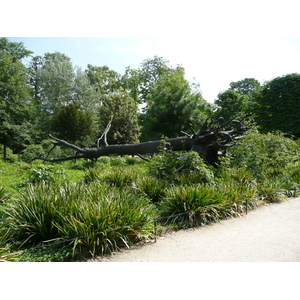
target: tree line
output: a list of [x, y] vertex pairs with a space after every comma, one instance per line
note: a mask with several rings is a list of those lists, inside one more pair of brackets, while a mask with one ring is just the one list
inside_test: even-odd
[[129, 144], [167, 137], [171, 138], [181, 135], [181, 131], [189, 131], [192, 123], [193, 128], [200, 128], [207, 117], [230, 119], [236, 115], [249, 115], [254, 119], [263, 133], [279, 130], [299, 138], [300, 134], [299, 108], [300, 104], [300, 74], [290, 74], [275, 78], [263, 84], [253, 78], [246, 78], [237, 82], [231, 82], [228, 90], [220, 92], [213, 104], [206, 101], [202, 96], [199, 85], [188, 81], [185, 77], [185, 69], [181, 66], [172, 67], [167, 59], [157, 56], [144, 60], [138, 69], [127, 67], [123, 75], [105, 66], [94, 66], [89, 64], [85, 70], [74, 66], [70, 58], [61, 52], [46, 53], [42, 56], [36, 56], [21, 43], [14, 43], [5, 38], [0, 38], [0, 142], [5, 160], [7, 147], [15, 153], [20, 153], [30, 145], [39, 144], [51, 134], [68, 141], [87, 147], [96, 147], [98, 141], [110, 122], [111, 127], [107, 134], [107, 144]]

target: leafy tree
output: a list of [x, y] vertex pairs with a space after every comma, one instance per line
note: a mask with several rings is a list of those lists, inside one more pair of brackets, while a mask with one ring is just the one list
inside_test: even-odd
[[299, 117], [300, 105], [300, 75], [296, 73], [293, 73], [276, 78], [265, 84], [261, 92], [256, 96], [256, 104], [254, 108], [257, 123], [263, 132], [269, 132], [279, 130], [285, 133], [290, 133], [300, 138], [300, 121]]
[[140, 88], [140, 92], [142, 101], [146, 101], [147, 103], [147, 97], [151, 92], [151, 91], [158, 81], [160, 77], [164, 74], [168, 72], [172, 69], [169, 65], [169, 61], [163, 58], [156, 55], [154, 58], [150, 59], [146, 59], [142, 62], [139, 73]]
[[230, 89], [231, 89], [236, 92], [243, 95], [251, 95], [257, 90], [261, 87], [260, 84], [260, 82], [254, 78], [245, 78], [245, 79], [235, 82], [231, 82], [230, 85]]
[[99, 67], [93, 66], [89, 64], [88, 65], [88, 69], [85, 71], [86, 75], [89, 79], [91, 84], [95, 87], [97, 92], [98, 92], [102, 95], [108, 95], [117, 90], [121, 87], [121, 75], [118, 73], [112, 70], [108, 67], [107, 66]]
[[166, 69], [153, 85], [146, 99], [148, 106], [145, 115], [142, 115], [143, 122], [142, 135], [142, 140], [160, 139], [162, 136], [173, 137], [179, 134], [183, 130], [188, 131], [191, 123], [197, 126], [201, 124], [207, 116], [207, 112], [209, 111], [209, 106], [202, 97], [200, 92], [194, 92], [193, 93], [188, 81], [184, 78], [184, 70], [181, 66], [174, 69], [170, 69], [167, 73]]
[[214, 102], [218, 107], [218, 108], [215, 113], [215, 117], [221, 117], [227, 120], [231, 119], [233, 117], [238, 114], [244, 113], [244, 114], [248, 112], [249, 104], [249, 100], [248, 96], [244, 95], [241, 94], [233, 90], [229, 89], [224, 92], [223, 92], [218, 95], [218, 99]]
[[139, 129], [137, 113], [137, 105], [133, 98], [131, 98], [128, 92], [121, 89], [116, 92], [108, 96], [106, 96], [100, 109], [100, 132], [103, 133], [106, 127], [109, 123], [112, 117], [111, 127], [107, 134], [107, 140], [109, 144], [127, 144], [134, 143], [138, 141], [139, 133]]
[[80, 68], [73, 67], [71, 59], [64, 54], [57, 52], [55, 53], [47, 53], [42, 57], [35, 57], [32, 62], [31, 71], [31, 86], [34, 91], [34, 97], [39, 118], [39, 127], [42, 133], [42, 138], [50, 132], [52, 125], [60, 110], [71, 103], [77, 102], [80, 106], [80, 109], [94, 117], [95, 117], [95, 107], [99, 101], [95, 90], [90, 84], [89, 80]]
[[169, 66], [169, 62], [163, 58], [156, 55], [154, 58], [146, 59], [142, 62], [139, 69], [132, 69], [128, 67], [125, 72], [121, 79], [122, 87], [130, 92], [131, 97], [139, 104], [143, 104], [144, 110], [147, 104], [147, 97], [151, 92], [161, 75], [173, 69]]
[[90, 115], [82, 111], [79, 104], [77, 102], [73, 102], [66, 106], [61, 109], [58, 114], [52, 126], [53, 129], [59, 138], [65, 139], [74, 143], [81, 140], [85, 139], [92, 134], [92, 120]]
[[125, 73], [121, 78], [122, 86], [124, 89], [129, 91], [130, 95], [135, 101], [137, 103], [141, 104], [142, 102], [140, 98], [140, 92], [139, 94], [140, 87], [139, 89], [140, 83], [140, 71], [135, 69], [131, 69], [130, 67], [127, 67]]
[[6, 147], [10, 147], [15, 152], [20, 151], [24, 146], [30, 142], [31, 138], [31, 127], [32, 109], [30, 99], [30, 90], [27, 84], [27, 70], [21, 61], [24, 58], [30, 55], [31, 51], [26, 50], [22, 43], [11, 43], [7, 38], [1, 38], [0, 41], [0, 124], [0, 143], [4, 145], [3, 158], [6, 159]]

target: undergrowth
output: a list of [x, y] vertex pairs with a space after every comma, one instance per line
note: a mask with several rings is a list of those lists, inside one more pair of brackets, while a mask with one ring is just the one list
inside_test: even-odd
[[206, 166], [196, 152], [175, 154], [162, 145], [161, 151], [149, 163], [137, 157], [101, 157], [97, 162], [87, 161], [66, 162], [57, 164], [28, 163], [19, 161], [0, 163], [0, 261], [65, 261], [72, 260], [84, 253], [91, 255], [110, 253], [124, 247], [129, 247], [134, 243], [154, 238], [155, 219], [160, 226], [183, 228], [207, 225], [227, 218], [240, 216], [248, 209], [253, 209], [259, 205], [283, 201], [288, 196], [294, 196], [294, 191], [300, 187], [300, 176], [299, 143], [278, 134], [259, 134], [254, 130], [237, 146], [229, 150], [235, 159], [224, 158], [221, 162], [221, 167], [217, 169]]

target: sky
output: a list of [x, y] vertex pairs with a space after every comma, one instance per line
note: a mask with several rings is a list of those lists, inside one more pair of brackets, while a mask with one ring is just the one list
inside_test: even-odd
[[291, 73], [300, 73], [300, 37], [291, 38], [261, 37], [248, 38], [228, 37], [203, 37], [197, 38], [188, 36], [188, 37], [70, 37], [9, 37], [9, 41], [23, 42], [27, 49], [33, 51], [35, 55], [43, 55], [44, 53], [57, 51], [65, 54], [70, 57], [73, 65], [86, 69], [88, 64], [99, 66], [105, 65], [123, 75], [126, 67], [139, 68], [144, 59], [152, 58], [157, 55], [168, 60], [173, 67], [180, 65], [184, 67], [187, 79], [200, 84], [200, 89], [204, 98], [211, 103], [217, 98], [219, 93], [229, 88], [231, 82], [241, 80], [245, 78], [255, 78], [262, 83], [276, 77]]
[[105, 65], [123, 75], [126, 67], [138, 68], [145, 59], [152, 58], [157, 55], [169, 61], [171, 66], [181, 65], [185, 70], [187, 80], [199, 83], [202, 94], [207, 101], [212, 102], [217, 99], [219, 93], [229, 88], [229, 83], [247, 78], [255, 78], [262, 83], [276, 77], [295, 72], [300, 74], [300, 47], [299, 4], [298, 0], [242, 0], [182, 0], [109, 0], [87, 0], [83, 2], [63, 0], [53, 0], [51, 4], [37, 0], [17, 1], [7, 1], [2, 4], [3, 12], [0, 21], [0, 36], [7, 37], [12, 41], [23, 42], [27, 49], [33, 51], [35, 55], [58, 51], [70, 57], [74, 66], [79, 66], [84, 70], [88, 64], [99, 66]]

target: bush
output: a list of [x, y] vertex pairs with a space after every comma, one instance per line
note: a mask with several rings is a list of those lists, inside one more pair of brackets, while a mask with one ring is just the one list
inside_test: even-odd
[[[18, 161], [18, 156], [17, 154], [13, 154], [13, 151], [9, 148], [7, 146], [6, 151], [6, 161], [9, 162], [13, 163]], [[2, 159], [3, 155], [3, 150], [1, 146], [0, 148], [0, 156]]]
[[28, 172], [27, 181], [23, 183], [25, 184], [30, 183], [34, 184], [43, 183], [41, 182], [52, 183], [58, 182], [62, 183], [66, 181], [67, 180], [64, 169], [56, 167], [57, 166], [47, 166], [41, 165], [43, 166], [36, 166], [35, 168], [31, 168]]
[[100, 173], [99, 169], [95, 168], [91, 168], [86, 171], [85, 171], [84, 175], [84, 179], [83, 180], [85, 184], [88, 184], [92, 182], [101, 180], [101, 176], [102, 177]]
[[213, 182], [214, 176], [211, 170], [204, 162], [200, 157], [197, 152], [190, 152], [182, 156], [180, 156], [176, 153], [166, 147], [161, 147], [160, 153], [154, 157], [151, 161], [149, 170], [150, 174], [160, 179], [167, 179], [172, 181], [176, 184], [192, 183], [200, 183]]
[[46, 153], [42, 145], [37, 145], [33, 144], [27, 146], [22, 153], [21, 157], [20, 155], [21, 160], [26, 162], [29, 163], [36, 157], [45, 157], [46, 155]]
[[284, 167], [291, 162], [299, 160], [300, 156], [300, 148], [298, 143], [280, 133], [274, 133], [260, 134], [256, 129], [252, 129], [242, 141], [240, 144], [232, 148], [230, 152], [235, 155], [235, 159], [232, 160], [232, 166], [241, 167], [245, 167], [255, 173], [259, 177], [270, 168]]

